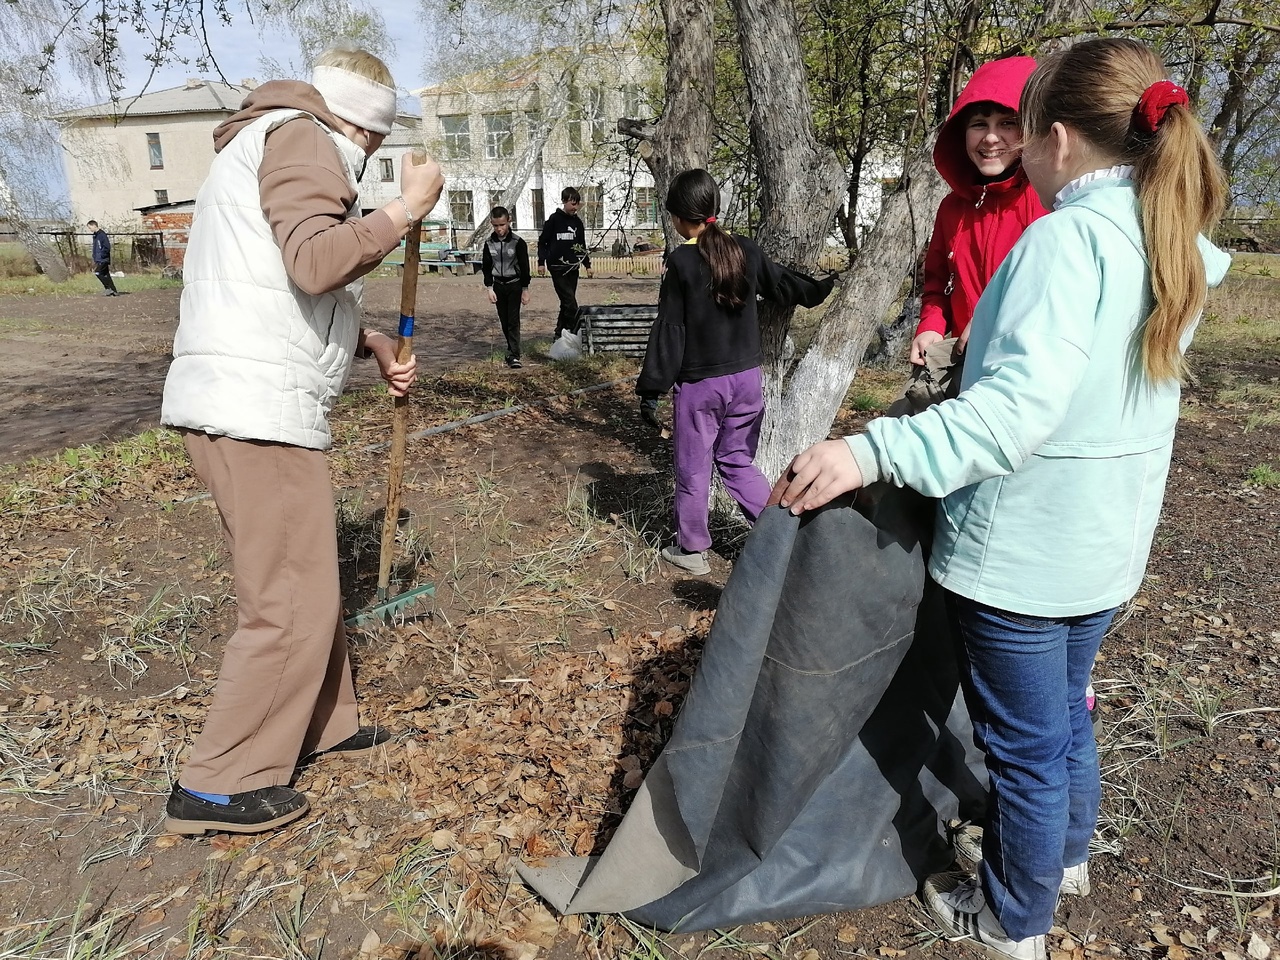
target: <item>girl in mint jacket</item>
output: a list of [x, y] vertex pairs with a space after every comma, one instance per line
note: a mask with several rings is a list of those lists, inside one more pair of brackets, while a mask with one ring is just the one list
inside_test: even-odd
[[1117, 608], [1139, 590], [1163, 497], [1178, 414], [1183, 359], [1210, 286], [1222, 281], [1229, 257], [1203, 239], [1225, 204], [1224, 176], [1182, 89], [1169, 81], [1156, 55], [1138, 41], [1110, 38], [1083, 42], [1050, 57], [1033, 73], [1022, 96], [1023, 167], [1050, 214], [1030, 225], [988, 285], [975, 310], [960, 395], [913, 417], [875, 420], [862, 435], [816, 444], [793, 461], [780, 499], [794, 514], [820, 506], [840, 494], [882, 479], [940, 499], [929, 574], [944, 588], [958, 644], [964, 692], [991, 778], [991, 795], [978, 876], [944, 875], [926, 882], [925, 902], [952, 935], [975, 939], [991, 954], [1041, 960], [1059, 893], [1088, 894], [1087, 853], [1101, 798], [1097, 754], [1084, 700], [1093, 658]]

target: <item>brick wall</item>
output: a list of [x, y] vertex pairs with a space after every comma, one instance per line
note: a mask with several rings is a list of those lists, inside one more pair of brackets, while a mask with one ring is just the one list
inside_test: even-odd
[[189, 212], [170, 212], [158, 211], [143, 215], [142, 219], [146, 229], [163, 232], [167, 264], [177, 268], [182, 268], [193, 214]]

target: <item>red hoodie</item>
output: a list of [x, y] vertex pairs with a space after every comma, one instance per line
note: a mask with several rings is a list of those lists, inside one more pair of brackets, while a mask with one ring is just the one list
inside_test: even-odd
[[956, 121], [965, 107], [978, 102], [992, 102], [1016, 112], [1023, 87], [1036, 65], [1030, 57], [1014, 57], [986, 63], [977, 69], [955, 103], [934, 147], [934, 165], [952, 189], [939, 207], [925, 261], [921, 316], [916, 335], [929, 330], [958, 337], [970, 322], [977, 300], [1002, 261], [1030, 223], [1046, 213], [1020, 166], [1011, 178], [984, 185], [965, 148], [965, 124]]

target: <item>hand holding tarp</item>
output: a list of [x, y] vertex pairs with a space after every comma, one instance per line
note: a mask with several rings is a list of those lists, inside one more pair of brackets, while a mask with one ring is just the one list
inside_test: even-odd
[[863, 487], [863, 478], [846, 441], [838, 439], [819, 442], [797, 456], [775, 484], [769, 500], [770, 504], [778, 503], [796, 515], [822, 506], [841, 494]]

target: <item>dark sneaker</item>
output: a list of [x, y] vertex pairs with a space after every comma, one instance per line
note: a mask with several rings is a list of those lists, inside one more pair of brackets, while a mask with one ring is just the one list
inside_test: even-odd
[[520, 358], [513, 357], [509, 357], [506, 361], [508, 367], [514, 369], [519, 369], [523, 367]]
[[977, 880], [970, 875], [961, 873], [932, 875], [924, 884], [923, 897], [926, 906], [935, 919], [940, 923], [949, 939], [967, 940], [993, 958], [1012, 958], [1016, 960], [1047, 960], [1046, 937], [1042, 935], [1013, 941], [1004, 931], [985, 899]]
[[167, 833], [201, 835], [208, 831], [239, 833], [258, 833], [282, 826], [303, 816], [309, 810], [309, 803], [303, 794], [286, 786], [272, 786], [230, 796], [230, 802], [224, 805], [197, 797], [175, 783], [167, 803], [165, 829]]
[[303, 759], [303, 763], [340, 754], [345, 757], [356, 757], [368, 754], [376, 748], [391, 739], [392, 733], [386, 729], [376, 725], [360, 727], [356, 733], [328, 749], [311, 753]]

